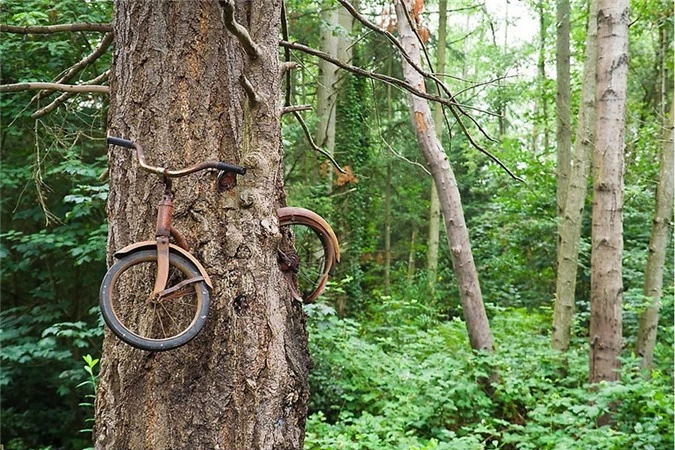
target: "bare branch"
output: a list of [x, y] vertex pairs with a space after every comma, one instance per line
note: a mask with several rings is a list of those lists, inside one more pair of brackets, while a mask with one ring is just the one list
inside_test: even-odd
[[58, 91], [84, 93], [109, 93], [109, 86], [91, 85], [70, 85], [54, 83], [36, 82], [30, 82], [28, 83], [21, 83], [0, 85], [0, 92], [13, 92], [29, 90], [41, 90]]
[[259, 57], [260, 53], [258, 46], [253, 41], [245, 27], [237, 22], [234, 16], [234, 2], [231, 0], [220, 0], [219, 2], [224, 11], [224, 19], [226, 28], [238, 39], [246, 52], [254, 59]]
[[369, 71], [365, 69], [345, 63], [325, 53], [313, 48], [294, 42], [280, 41], [279, 45], [283, 47], [303, 52], [323, 59], [343, 69], [363, 77], [375, 79], [399, 88], [419, 97], [432, 101], [438, 102], [450, 106], [458, 105], [454, 100], [430, 94], [420, 90], [404, 81], [400, 79], [376, 72]]
[[[113, 41], [114, 37], [113, 33], [109, 32], [104, 37], [97, 47], [95, 48], [93, 52], [74, 65], [67, 69], [59, 79], [54, 82], [58, 84], [64, 84], [74, 77], [78, 72], [97, 59], [104, 53]], [[48, 90], [47, 92], [40, 92], [33, 97], [30, 102], [31, 104], [50, 94]]]
[[246, 76], [242, 74], [240, 77], [240, 83], [243, 87], [251, 103], [256, 104], [260, 102], [260, 97], [255, 90], [253, 86]]
[[330, 154], [316, 144], [313, 139], [310, 131], [307, 125], [302, 117], [298, 111], [292, 111], [293, 114], [299, 122], [306, 136], [311, 147], [316, 151], [320, 153], [330, 160], [333, 165], [340, 173], [345, 174], [346, 172], [336, 161]]
[[[67, 100], [72, 97], [76, 95], [76, 93], [72, 92], [65, 92], [48, 105], [38, 110], [31, 115], [32, 118], [38, 118], [43, 116], [51, 112], [62, 104]], [[82, 84], [83, 85], [97, 85], [102, 82], [106, 80], [109, 76], [110, 70], [107, 70], [102, 74], [97, 77]]]
[[313, 110], [313, 106], [306, 104], [308, 105], [298, 105], [286, 106], [282, 108], [282, 112], [281, 113], [282, 115], [293, 112], [297, 112], [304, 111]]
[[74, 23], [72, 24], [64, 24], [45, 26], [16, 26], [0, 24], [0, 32], [20, 34], [48, 34], [62, 32], [77, 32], [81, 31], [104, 32], [112, 32], [112, 24], [94, 23]]

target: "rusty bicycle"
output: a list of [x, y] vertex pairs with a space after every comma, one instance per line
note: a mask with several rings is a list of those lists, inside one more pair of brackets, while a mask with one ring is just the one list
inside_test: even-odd
[[[158, 206], [155, 239], [133, 243], [117, 251], [114, 255], [116, 261], [106, 273], [100, 287], [100, 307], [105, 323], [120, 340], [139, 349], [156, 352], [170, 350], [184, 345], [196, 337], [206, 323], [213, 284], [204, 266], [191, 252], [185, 238], [172, 224], [173, 197], [172, 179], [211, 169], [219, 171], [218, 182], [234, 186], [238, 176], [246, 175], [246, 168], [225, 162], [206, 161], [187, 168], [176, 170], [152, 166], [146, 163], [143, 148], [137, 143], [117, 137], [107, 137], [108, 144], [135, 149], [141, 170], [163, 177], [164, 191]], [[278, 250], [278, 261], [294, 300], [310, 304], [323, 292], [328, 279], [340, 258], [339, 242], [330, 225], [319, 215], [305, 208], [283, 207], [276, 211], [281, 232], [289, 236], [295, 244]]]

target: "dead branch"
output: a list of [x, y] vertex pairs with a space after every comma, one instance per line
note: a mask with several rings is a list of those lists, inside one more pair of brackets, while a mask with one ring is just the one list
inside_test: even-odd
[[112, 32], [112, 24], [92, 23], [74, 23], [72, 24], [62, 24], [46, 26], [16, 26], [0, 24], [0, 32], [20, 34], [48, 34], [62, 32], [78, 32], [82, 31], [103, 32]]
[[13, 92], [29, 90], [41, 90], [58, 91], [84, 93], [109, 93], [109, 86], [93, 85], [71, 85], [55, 83], [37, 82], [30, 82], [28, 83], [21, 83], [0, 85], [0, 92]]
[[313, 110], [313, 106], [306, 104], [308, 105], [296, 105], [286, 106], [282, 108], [281, 116], [282, 115], [294, 112], [306, 111]]
[[[104, 37], [97, 47], [95, 48], [93, 52], [74, 65], [67, 69], [59, 79], [53, 82], [57, 84], [64, 84], [74, 77], [78, 72], [97, 59], [104, 53], [113, 41], [114, 37], [113, 33], [109, 32]], [[31, 99], [30, 104], [31, 104], [50, 94], [48, 90], [47, 92], [40, 92]]]
[[259, 57], [260, 53], [258, 46], [253, 41], [247, 29], [236, 21], [234, 14], [234, 2], [231, 0], [220, 0], [219, 2], [224, 11], [224, 21], [226, 27], [240, 42], [245, 51], [254, 59]]
[[298, 111], [292, 111], [293, 114], [299, 122], [306, 136], [311, 147], [316, 151], [320, 153], [330, 160], [334, 167], [342, 174], [346, 174], [346, 172], [337, 162], [330, 154], [316, 144], [313, 139], [310, 131], [307, 125], [302, 117]]
[[412, 94], [425, 99], [438, 102], [449, 106], [458, 105], [455, 101], [449, 98], [445, 98], [422, 91], [400, 79], [376, 72], [371, 71], [345, 63], [319, 50], [294, 42], [282, 41], [278, 43], [282, 47], [300, 51], [325, 60], [341, 68], [357, 75], [378, 80], [404, 90]]
[[[43, 116], [51, 112], [57, 108], [67, 100], [72, 97], [76, 95], [76, 93], [71, 91], [72, 92], [65, 92], [48, 105], [38, 110], [31, 115], [32, 118], [38, 118]], [[97, 85], [101, 83], [107, 79], [111, 70], [104, 71], [104, 73], [93, 79], [85, 82], [81, 85]]]

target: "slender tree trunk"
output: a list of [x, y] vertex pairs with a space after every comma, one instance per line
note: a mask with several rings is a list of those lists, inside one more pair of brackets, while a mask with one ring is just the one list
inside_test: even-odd
[[386, 177], [385, 196], [385, 252], [384, 275], [384, 284], [385, 294], [389, 295], [391, 282], [390, 278], [391, 266], [391, 198], [392, 197], [391, 192], [392, 174], [391, 161], [389, 161], [387, 165]]
[[415, 250], [417, 235], [417, 226], [413, 225], [410, 244], [408, 261], [407, 276], [407, 281], [409, 285], [411, 283], [414, 276], [415, 270]]
[[622, 302], [623, 206], [624, 138], [627, 72], [628, 66], [628, 37], [629, 9], [628, 0], [599, 0], [597, 21], [598, 29], [596, 103], [597, 119], [595, 149], [593, 163], [593, 198], [591, 276], [590, 361], [590, 381], [594, 383], [604, 380], [613, 381], [619, 378], [620, 363], [619, 358], [622, 346]]
[[[340, 78], [338, 72], [338, 67], [322, 59], [318, 59], [319, 73], [317, 88], [317, 114], [319, 118], [316, 135], [316, 143], [332, 156], [334, 154], [336, 133], [335, 129], [337, 98]], [[344, 8], [337, 8], [333, 1], [327, 0], [322, 3], [323, 10], [321, 15], [322, 23], [320, 34], [320, 50], [342, 61], [349, 61], [351, 57], [351, 50], [348, 35], [352, 28], [353, 18]], [[328, 169], [327, 174], [329, 186], [332, 185], [333, 171]]]
[[673, 178], [674, 174], [673, 165], [673, 119], [675, 115], [674, 104], [672, 102], [670, 116], [665, 121], [667, 131], [661, 155], [659, 179], [656, 194], [656, 205], [649, 245], [649, 252], [645, 274], [644, 295], [650, 299], [650, 304], [642, 314], [640, 319], [636, 349], [637, 355], [642, 358], [641, 366], [649, 372], [653, 366], [653, 357], [662, 295], [664, 267], [669, 230], [673, 214]]
[[[558, 0], [556, 11], [556, 82], [557, 86], [556, 101], [557, 131], [556, 135], [557, 157], [556, 173], [557, 177], [557, 214], [559, 221], [563, 215], [571, 168], [571, 143], [570, 80], [570, 5], [569, 0]], [[560, 237], [558, 243], [558, 250], [560, 245]]]
[[[319, 119], [316, 134], [316, 143], [332, 156], [335, 148], [335, 126], [337, 95], [338, 67], [320, 58], [318, 64], [319, 71], [317, 87], [317, 115]], [[339, 13], [330, 0], [325, 0], [322, 5], [320, 36], [320, 50], [336, 58], [338, 57], [339, 37], [338, 39]], [[332, 170], [327, 170], [329, 188], [332, 184]]]
[[[214, 189], [215, 173], [203, 173], [175, 181], [174, 221], [192, 246], [192, 253], [204, 264], [214, 283], [208, 324], [196, 339], [176, 350], [153, 354], [127, 346], [107, 331], [105, 340], [96, 406], [95, 448], [103, 450], [250, 449], [302, 449], [308, 396], [307, 374], [309, 361], [302, 308], [292, 300], [275, 259], [280, 240], [275, 210], [284, 203], [282, 160], [280, 141], [280, 88], [278, 54], [280, 3], [257, 0], [237, 3], [236, 20], [248, 28], [261, 53], [256, 60], [247, 55], [238, 40], [224, 28], [218, 2], [116, 2], [113, 24], [116, 40], [111, 85], [109, 123], [110, 134], [132, 139], [144, 146], [149, 163], [175, 168], [205, 160], [220, 160], [238, 163], [250, 169], [235, 189], [221, 194]], [[157, 202], [163, 192], [160, 178], [141, 172], [131, 152], [116, 147], [109, 155], [110, 180], [108, 262], [112, 262], [112, 252], [129, 243], [153, 238]], [[257, 92], [258, 103], [248, 100], [240, 81], [245, 76]]]
[[[431, 183], [429, 231], [427, 246], [427, 272], [429, 292], [433, 295], [435, 291], [437, 275], [440, 228], [440, 220], [441, 216], [438, 195], [435, 184]], [[440, 0], [439, 5], [439, 21], [438, 42], [436, 72], [440, 74], [445, 72], [445, 59], [447, 27], [447, 0]], [[434, 122], [436, 129], [436, 134], [439, 141], [442, 141], [441, 137], [443, 132], [443, 123], [444, 119], [442, 106], [437, 102], [434, 106]]]
[[[478, 276], [472, 255], [468, 232], [464, 219], [460, 196], [455, 177], [448, 159], [436, 135], [430, 107], [427, 101], [411, 95], [409, 96], [411, 116], [419, 146], [431, 170], [438, 191], [441, 208], [445, 222], [454, 271], [459, 289], [462, 306], [472, 349], [493, 351], [493, 341], [483, 303]], [[408, 21], [404, 9], [404, 5], [400, 0], [395, 2], [397, 15], [398, 30], [403, 48], [418, 65], [421, 61], [420, 46], [414, 31]], [[407, 82], [422, 89], [425, 87], [424, 78], [407, 63], [403, 60], [403, 73]]]
[[[539, 50], [537, 66], [538, 70], [539, 94], [535, 102], [534, 109], [534, 116], [535, 124], [533, 128], [532, 141], [532, 153], [536, 154], [541, 144], [542, 150], [546, 150], [549, 145], [549, 137], [547, 124], [548, 106], [546, 95], [546, 48], [547, 30], [546, 17], [543, 0], [540, 0], [537, 4], [537, 10], [539, 18]], [[540, 145], [540, 138], [543, 139]]]
[[553, 348], [563, 351], [567, 350], [570, 344], [570, 338], [575, 308], [575, 294], [579, 247], [584, 206], [587, 190], [592, 146], [595, 139], [595, 120], [596, 51], [597, 27], [597, 0], [591, 0], [586, 41], [586, 47], [581, 96], [574, 147], [574, 163], [572, 167], [562, 216], [558, 229], [559, 236], [558, 267], [556, 285], [556, 298], [554, 310], [552, 344]]

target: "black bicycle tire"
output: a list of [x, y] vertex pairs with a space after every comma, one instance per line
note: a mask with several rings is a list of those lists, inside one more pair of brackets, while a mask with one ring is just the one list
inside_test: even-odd
[[[119, 275], [129, 268], [141, 262], [156, 260], [157, 256], [157, 249], [145, 249], [132, 252], [119, 259], [107, 272], [102, 282], [100, 290], [100, 307], [104, 321], [111, 331], [121, 340], [131, 346], [143, 350], [157, 352], [171, 350], [186, 344], [197, 336], [204, 326], [208, 315], [210, 298], [209, 289], [205, 281], [197, 281], [197, 295], [200, 299], [200, 306], [193, 320], [187, 328], [177, 335], [164, 339], [154, 339], [141, 336], [128, 329], [117, 317], [113, 309], [111, 295]], [[175, 267], [194, 278], [202, 275], [191, 261], [176, 253], [170, 252], [170, 265]]]

